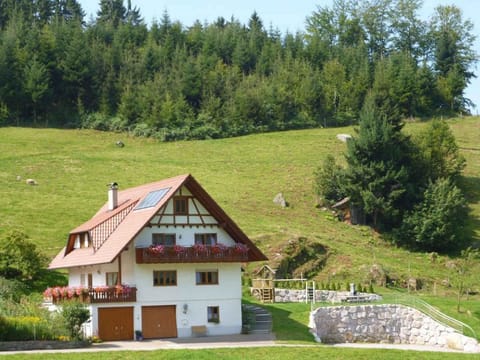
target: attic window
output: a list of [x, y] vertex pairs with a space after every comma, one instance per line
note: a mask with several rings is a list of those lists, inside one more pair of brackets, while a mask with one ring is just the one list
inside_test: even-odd
[[177, 215], [188, 215], [188, 197], [178, 196], [174, 198], [174, 214]]
[[139, 210], [156, 206], [168, 192], [171, 188], [165, 188], [157, 190], [148, 193], [146, 197], [136, 206], [135, 210]]

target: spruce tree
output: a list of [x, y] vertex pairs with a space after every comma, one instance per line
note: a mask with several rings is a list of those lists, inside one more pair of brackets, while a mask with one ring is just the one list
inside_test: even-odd
[[366, 216], [367, 222], [372, 223], [374, 227], [389, 229], [400, 222], [402, 213], [400, 205], [407, 194], [408, 180], [408, 160], [409, 139], [401, 133], [400, 126], [396, 123], [392, 123], [384, 116], [380, 115], [374, 104], [373, 99], [369, 97], [360, 116], [360, 123], [355, 135], [347, 144], [347, 151], [346, 155], [347, 167], [345, 174], [344, 194], [350, 197], [352, 206], [362, 211]]

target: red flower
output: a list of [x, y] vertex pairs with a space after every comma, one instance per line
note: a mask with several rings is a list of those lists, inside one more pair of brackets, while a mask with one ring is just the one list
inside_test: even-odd
[[213, 254], [217, 254], [215, 255], [226, 253], [224, 252], [228, 249], [227, 248], [224, 244], [218, 243], [211, 247], [211, 250]]
[[243, 255], [247, 254], [247, 253], [249, 249], [246, 245], [240, 243], [236, 243], [234, 247], [234, 252], [237, 254]]
[[174, 244], [173, 249], [176, 254], [181, 254], [186, 252], [186, 248], [183, 246], [179, 245], [175, 245]]
[[159, 244], [160, 245], [151, 245], [148, 249], [147, 247], [147, 252], [152, 255], [156, 255], [163, 254], [165, 249], [164, 246]]
[[194, 243], [193, 248], [196, 253], [206, 253], [207, 251], [207, 246], [203, 244], [199, 244], [201, 243], [197, 244], [195, 244]]

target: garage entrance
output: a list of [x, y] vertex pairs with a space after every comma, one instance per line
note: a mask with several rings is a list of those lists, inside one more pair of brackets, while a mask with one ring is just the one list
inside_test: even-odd
[[115, 308], [98, 308], [98, 316], [99, 338], [105, 341], [124, 340], [133, 340], [133, 307], [119, 307]]
[[142, 329], [143, 337], [147, 339], [150, 338], [168, 338], [177, 337], [176, 310], [176, 305], [169, 305], [167, 306], [148, 306], [142, 307]]

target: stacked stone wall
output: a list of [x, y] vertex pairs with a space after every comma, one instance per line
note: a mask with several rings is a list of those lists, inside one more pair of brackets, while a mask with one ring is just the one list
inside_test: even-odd
[[443, 325], [415, 309], [401, 305], [363, 305], [359, 306], [347, 306], [321, 307], [312, 312], [310, 316], [310, 327], [317, 340], [326, 343], [343, 343], [360, 342], [406, 344], [426, 345], [442, 347], [473, 352], [480, 352], [480, 347], [475, 339], [461, 335], [452, 328]]
[[[306, 298], [306, 291], [303, 289], [299, 290], [285, 289], [279, 289], [275, 288], [275, 302], [305, 302]], [[318, 290], [315, 290], [315, 301], [320, 302], [339, 303], [346, 300], [351, 294], [347, 291]], [[379, 295], [367, 293], [358, 293], [355, 295], [364, 297], [365, 301], [372, 301], [381, 300], [381, 297]]]

